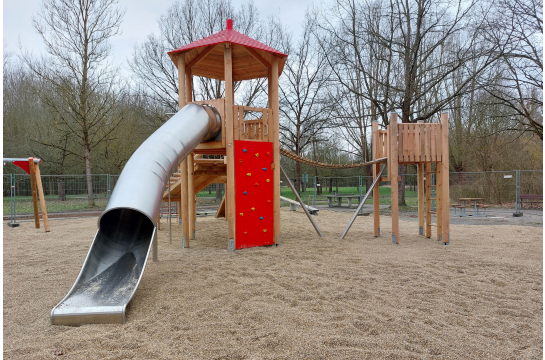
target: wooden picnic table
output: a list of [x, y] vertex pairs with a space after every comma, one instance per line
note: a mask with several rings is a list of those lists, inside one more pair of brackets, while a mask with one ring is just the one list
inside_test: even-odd
[[469, 215], [470, 216], [483, 216], [483, 214], [479, 214], [478, 205], [477, 203], [485, 199], [483, 198], [460, 198], [458, 199], [462, 204], [461, 211], [461, 215], [459, 216], [468, 216], [465, 212], [466, 202], [471, 203], [469, 202], [473, 202], [474, 206], [474, 213]]
[[342, 200], [343, 198], [347, 198], [348, 202], [348, 208], [351, 208], [352, 199], [357, 197], [358, 201], [358, 205], [361, 201], [361, 197], [363, 197], [358, 194], [359, 195], [347, 194], [342, 194], [338, 195], [325, 195], [328, 199], [328, 203], [329, 207], [333, 207], [333, 206], [332, 202], [334, 198], [338, 200], [338, 206], [341, 207], [342, 205]]

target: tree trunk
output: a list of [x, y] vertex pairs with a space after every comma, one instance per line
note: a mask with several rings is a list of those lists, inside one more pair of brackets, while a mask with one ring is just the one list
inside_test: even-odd
[[65, 179], [63, 175], [60, 175], [58, 178], [58, 190], [59, 200], [62, 201], [66, 201], [65, 181]]
[[300, 194], [301, 183], [300, 164], [297, 160], [295, 163], [295, 188], [297, 193]]
[[85, 165], [87, 182], [88, 200], [88, 207], [91, 208], [95, 206], [93, 193], [92, 180], [91, 168], [90, 159], [90, 153], [89, 148], [87, 144], [85, 144]]

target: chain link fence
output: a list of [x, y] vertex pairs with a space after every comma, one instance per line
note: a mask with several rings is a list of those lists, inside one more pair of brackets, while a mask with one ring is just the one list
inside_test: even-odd
[[[520, 194], [543, 195], [543, 170], [522, 170], [520, 171], [502, 171], [450, 173], [450, 194], [451, 202], [456, 202], [458, 198], [467, 197], [484, 198], [483, 202], [491, 205], [500, 211], [513, 212], [517, 198], [517, 172], [520, 179]], [[91, 210], [100, 211], [104, 209], [120, 175], [92, 175], [93, 195], [91, 202], [88, 196], [86, 175], [41, 175], [48, 213]], [[352, 196], [352, 208], [356, 207], [358, 195], [363, 196], [372, 182], [372, 176], [332, 177], [321, 177], [305, 176], [300, 179], [300, 195], [305, 204], [317, 206], [322, 205], [328, 206], [331, 198], [332, 205], [338, 205], [338, 195], [347, 195], [342, 200], [342, 206], [347, 206], [347, 198]], [[3, 216], [10, 215], [10, 187], [15, 186], [16, 214], [32, 214], [33, 208], [29, 174], [3, 174]], [[197, 194], [197, 207], [216, 207], [221, 201], [225, 193], [225, 184], [211, 184]], [[410, 209], [417, 206], [417, 174], [406, 174], [405, 179], [405, 198], [407, 207], [402, 209]], [[380, 182], [380, 202], [384, 205], [390, 205], [390, 182]], [[285, 179], [281, 176], [281, 196], [296, 200]], [[542, 208], [542, 204], [529, 204], [529, 206]], [[295, 178], [290, 180], [295, 184]]]

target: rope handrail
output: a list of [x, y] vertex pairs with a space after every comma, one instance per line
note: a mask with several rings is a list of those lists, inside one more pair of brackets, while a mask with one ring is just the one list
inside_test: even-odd
[[285, 149], [280, 148], [280, 153], [285, 156], [291, 159], [299, 162], [305, 164], [316, 167], [331, 169], [344, 169], [360, 167], [367, 166], [379, 163], [386, 162], [387, 158], [386, 157], [377, 159], [372, 161], [363, 163], [348, 165], [342, 165], [328, 164], [315, 161], [304, 158], [293, 153]]

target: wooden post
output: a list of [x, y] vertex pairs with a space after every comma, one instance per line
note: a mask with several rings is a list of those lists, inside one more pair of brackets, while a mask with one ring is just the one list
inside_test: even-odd
[[30, 176], [31, 190], [33, 205], [35, 225], [36, 229], [40, 228], [39, 211], [38, 206], [38, 202], [36, 188], [36, 183], [35, 168], [34, 159], [31, 157], [28, 158]]
[[235, 213], [236, 209], [235, 196], [235, 173], [234, 140], [234, 95], [232, 69], [232, 47], [230, 43], [225, 43], [224, 52], [225, 89], [225, 107], [226, 129], [226, 146], [227, 164], [226, 201], [226, 217], [228, 221], [228, 231], [229, 249], [232, 250], [236, 249], [236, 222]]
[[390, 144], [391, 152], [390, 150], [391, 161], [390, 166], [391, 174], [390, 178], [391, 186], [391, 206], [392, 228], [392, 241], [395, 245], [399, 243], [399, 235], [398, 190], [398, 134], [397, 113], [390, 113]]
[[[374, 236], [379, 238], [380, 234], [380, 195], [379, 188], [380, 180], [373, 190], [373, 206], [374, 228]], [[378, 121], [374, 120], [372, 123], [372, 159], [376, 160], [379, 150], [379, 144]], [[375, 179], [380, 171], [379, 164], [372, 165], [373, 173], [373, 179]]]
[[440, 136], [442, 136], [442, 140], [441, 144], [442, 148], [441, 170], [442, 182], [443, 187], [441, 196], [442, 206], [444, 213], [442, 219], [442, 240], [443, 244], [450, 244], [449, 227], [450, 222], [449, 203], [450, 203], [449, 182], [449, 157], [448, 134], [448, 113], [442, 113], [441, 116], [442, 132]]
[[189, 239], [194, 241], [195, 237], [195, 225], [194, 221], [196, 213], [195, 203], [194, 172], [194, 154], [190, 153], [187, 158], [187, 186], [188, 218], [189, 222], [188, 223]]
[[442, 222], [443, 212], [441, 198], [443, 186], [442, 187], [441, 166], [440, 162], [436, 162], [436, 183], [435, 190], [436, 212], [436, 218], [437, 240], [439, 241], [441, 240], [442, 226]]
[[279, 245], [281, 236], [280, 215], [280, 164], [279, 139], [279, 113], [278, 74], [278, 58], [274, 56], [271, 56], [271, 69], [269, 73], [269, 105], [272, 111], [272, 124], [268, 125], [272, 127], [273, 145], [273, 150], [274, 168], [273, 172], [274, 192], [274, 197], [273, 201], [274, 209], [274, 244]]
[[426, 169], [425, 173], [426, 181], [425, 179], [426, 197], [426, 237], [429, 238], [431, 237], [431, 220], [432, 216], [431, 211], [431, 192], [432, 184], [431, 163], [426, 161], [425, 165], [425, 169]]
[[418, 197], [418, 217], [419, 231], [419, 235], [424, 235], [425, 209], [425, 205], [424, 201], [425, 197], [424, 188], [424, 181], [425, 163], [417, 163], [417, 175]]
[[41, 176], [39, 168], [39, 163], [35, 163], [35, 173], [37, 189], [39, 194], [40, 205], [44, 224], [45, 232], [50, 232], [50, 228], [49, 223], [45, 199], [42, 185]]
[[[187, 170], [188, 168], [187, 161], [185, 158], [181, 164], [181, 199], [182, 205], [181, 209], [182, 215], [182, 248], [189, 247], [189, 222], [188, 199], [188, 174]], [[185, 54], [183, 53], [178, 56], [178, 75], [179, 97], [179, 109], [182, 109], [186, 104], [186, 87]]]
[[417, 183], [418, 205], [418, 213], [419, 235], [424, 235], [425, 211], [425, 205], [424, 201], [425, 197], [424, 188], [424, 181], [425, 165], [421, 160], [420, 156], [422, 147], [420, 142], [423, 142], [423, 138], [421, 138], [420, 133], [421, 124], [423, 124], [422, 120], [418, 122], [415, 128], [415, 160], [417, 163]]

